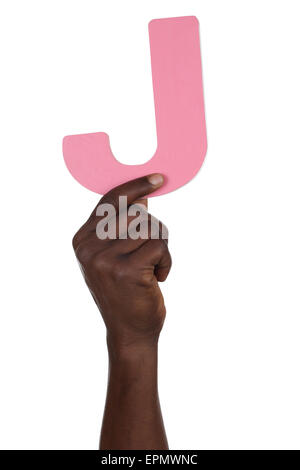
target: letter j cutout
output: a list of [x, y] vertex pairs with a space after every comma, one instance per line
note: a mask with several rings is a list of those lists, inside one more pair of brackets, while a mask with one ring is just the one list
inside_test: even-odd
[[192, 179], [199, 170], [203, 162], [207, 148], [199, 34], [199, 26], [197, 18], [193, 16], [152, 20], [149, 24], [150, 47], [155, 108], [157, 139], [157, 149], [153, 157], [143, 165], [128, 165], [119, 163], [111, 151], [108, 134], [101, 132], [67, 136], [63, 139], [63, 153], [66, 164], [70, 172], [77, 181], [90, 190], [103, 195], [109, 190], [118, 185], [131, 179], [153, 173], [162, 173], [165, 178], [165, 184], [150, 196], [155, 196], [168, 193], [182, 186]]

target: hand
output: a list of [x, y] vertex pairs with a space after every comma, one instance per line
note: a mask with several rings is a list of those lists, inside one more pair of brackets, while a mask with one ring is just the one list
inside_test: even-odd
[[[109, 357], [109, 376], [100, 443], [100, 449], [167, 449], [168, 445], [159, 403], [157, 380], [157, 345], [160, 331], [163, 325], [166, 311], [162, 294], [157, 281], [163, 281], [167, 278], [171, 265], [171, 260], [163, 228], [156, 223], [156, 230], [152, 231], [152, 218], [143, 207], [137, 213], [135, 202], [146, 204], [140, 199], [159, 188], [163, 183], [162, 175], [152, 175], [134, 180], [115, 188], [104, 196], [88, 220], [74, 236], [73, 246], [87, 284], [100, 310], [106, 326]], [[125, 205], [123, 199], [119, 196], [127, 197]], [[107, 225], [108, 231], [103, 230]], [[134, 233], [132, 226], [136, 228]]]
[[[167, 244], [167, 240], [161, 239], [162, 231], [160, 227], [160, 239], [151, 239], [149, 233], [146, 239], [120, 239], [124, 234], [117, 230], [118, 239], [98, 239], [96, 232], [96, 226], [102, 218], [96, 215], [104, 204], [112, 204], [116, 211], [116, 227], [119, 227], [120, 217], [125, 215], [120, 212], [119, 196], [127, 196], [128, 207], [142, 198], [158, 189], [163, 183], [163, 177], [159, 175], [152, 175], [131, 181], [113, 189], [101, 199], [99, 207], [94, 210], [88, 220], [79, 230], [74, 237], [73, 246], [87, 284], [96, 303], [100, 310], [107, 329], [107, 337], [110, 354], [118, 353], [129, 348], [138, 348], [156, 345], [165, 317], [166, 311], [162, 294], [158, 284], [167, 278], [171, 265], [171, 259]], [[128, 236], [128, 226], [134, 217], [130, 216], [126, 222], [125, 231]], [[145, 210], [141, 209], [150, 223], [151, 218]]]

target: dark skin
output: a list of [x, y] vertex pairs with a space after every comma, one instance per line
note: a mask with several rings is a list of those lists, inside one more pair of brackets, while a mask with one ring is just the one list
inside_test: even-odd
[[[120, 232], [117, 239], [100, 240], [96, 234], [96, 227], [101, 217], [96, 216], [96, 207], [87, 222], [81, 227], [74, 237], [73, 246], [87, 285], [100, 311], [107, 329], [107, 342], [109, 358], [109, 375], [106, 402], [101, 433], [100, 448], [109, 450], [168, 449], [168, 445], [159, 403], [157, 380], [157, 349], [160, 332], [164, 322], [166, 311], [162, 294], [158, 283], [166, 280], [171, 267], [171, 260], [166, 239], [151, 239], [150, 229], [148, 239], [120, 239]], [[129, 182], [113, 189], [101, 199], [99, 204], [110, 203], [116, 208], [118, 227], [119, 196], [127, 196], [129, 206], [137, 201], [145, 204], [144, 197], [158, 189], [163, 183], [162, 175], [150, 175]]]

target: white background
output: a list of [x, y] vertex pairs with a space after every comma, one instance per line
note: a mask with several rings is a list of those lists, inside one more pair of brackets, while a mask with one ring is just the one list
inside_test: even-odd
[[1, 206], [0, 443], [1, 449], [97, 449], [106, 388], [107, 364], [104, 326], [81, 275], [70, 244], [73, 235], [95, 206], [99, 197], [80, 186], [69, 174], [62, 159], [61, 142], [64, 135], [100, 131], [109, 132], [114, 153], [121, 162], [142, 163], [152, 156], [156, 143], [147, 24], [153, 18], [196, 15], [200, 22], [200, 31], [209, 151], [200, 173], [190, 184], [171, 194], [150, 201], [150, 210], [169, 226], [173, 269], [163, 288], [168, 314], [160, 344], [160, 394], [170, 449], [257, 449], [300, 448], [300, 366], [300, 297], [299, 293], [300, 255], [299, 187], [300, 159], [299, 121], [300, 117], [299, 2], [290, 0], [199, 0], [103, 1], [97, 0], [1, 1], [0, 20], [1, 69], [0, 106]]

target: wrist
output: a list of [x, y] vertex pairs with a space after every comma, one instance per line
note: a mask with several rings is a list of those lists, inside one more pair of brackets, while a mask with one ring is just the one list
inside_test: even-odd
[[128, 362], [130, 363], [135, 362], [140, 360], [144, 361], [148, 358], [157, 356], [158, 342], [158, 338], [153, 338], [146, 340], [123, 341], [117, 341], [113, 339], [107, 334], [107, 343], [109, 359], [110, 362], [120, 362], [124, 363]]
[[157, 350], [159, 336], [159, 332], [154, 332], [142, 334], [126, 330], [118, 331], [107, 329], [107, 343], [109, 358], [114, 358], [127, 359], [135, 358], [141, 355], [154, 354]]
[[109, 360], [109, 375], [111, 383], [118, 383], [118, 387], [127, 393], [132, 387], [136, 387], [139, 384], [147, 383], [149, 388], [150, 384], [154, 391], [157, 387], [157, 343], [155, 344], [135, 343], [134, 345], [130, 345], [119, 347], [114, 346], [108, 348]]

